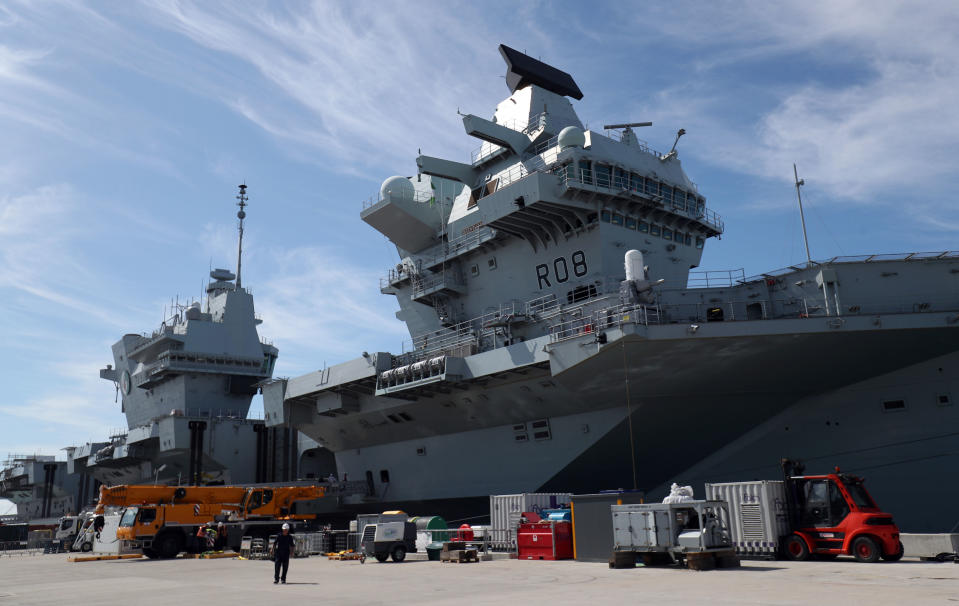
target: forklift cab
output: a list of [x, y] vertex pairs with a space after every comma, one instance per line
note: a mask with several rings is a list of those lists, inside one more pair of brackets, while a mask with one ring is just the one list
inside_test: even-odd
[[838, 527], [850, 512], [850, 508], [835, 481], [827, 478], [818, 478], [814, 479], [800, 478], [795, 480], [800, 527], [831, 528]]

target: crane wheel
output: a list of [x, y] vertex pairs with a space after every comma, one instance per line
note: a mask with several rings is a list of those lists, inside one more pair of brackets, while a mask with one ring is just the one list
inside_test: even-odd
[[867, 536], [861, 536], [854, 540], [851, 550], [856, 560], [865, 563], [873, 563], [879, 560], [881, 552], [875, 540]]
[[91, 542], [85, 542], [81, 544], [80, 551], [85, 553], [88, 552], [92, 551], [93, 546]]
[[798, 535], [794, 534], [786, 538], [783, 545], [783, 551], [787, 559], [795, 561], [804, 561], [810, 558], [810, 552], [808, 546], [803, 538]]
[[898, 548], [897, 552], [890, 554], [884, 554], [882, 557], [883, 560], [891, 562], [899, 561], [903, 557], [904, 553], [904, 547], [901, 541], [898, 544]]
[[165, 532], [154, 541], [156, 551], [160, 558], [167, 559], [171, 559], [176, 557], [182, 549], [182, 538], [172, 532]]

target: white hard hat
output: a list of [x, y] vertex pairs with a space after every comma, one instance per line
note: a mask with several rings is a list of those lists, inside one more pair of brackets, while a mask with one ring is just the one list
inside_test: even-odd
[[290, 525], [288, 523], [284, 523], [282, 526], [283, 531], [284, 530], [288, 530], [290, 529]]

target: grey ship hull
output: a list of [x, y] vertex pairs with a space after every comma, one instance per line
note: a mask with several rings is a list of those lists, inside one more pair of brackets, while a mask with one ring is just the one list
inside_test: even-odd
[[[634, 488], [632, 456], [636, 461], [635, 486], [657, 498], [673, 480], [701, 487], [703, 482], [777, 477], [780, 457], [807, 459], [810, 469], [861, 471], [883, 507], [893, 512], [904, 529], [915, 531], [948, 530], [956, 521], [949, 498], [917, 507], [912, 496], [943, 477], [959, 452], [959, 415], [955, 406], [937, 404], [938, 395], [956, 393], [957, 330], [943, 328], [952, 314], [887, 315], [877, 327], [875, 317], [846, 317], [840, 328], [829, 328], [835, 317], [708, 324], [700, 327], [694, 340], [686, 336], [687, 325], [626, 325], [606, 329], [607, 344], [600, 345], [591, 333], [548, 345], [550, 362], [536, 362], [539, 340], [497, 350], [510, 359], [530, 362], [459, 382], [449, 395], [432, 383], [408, 391], [411, 399], [393, 408], [375, 396], [359, 397], [357, 411], [370, 410], [364, 425], [361, 411], [297, 424], [307, 434], [321, 438], [345, 433], [348, 426], [367, 426], [360, 441], [349, 435], [350, 447], [335, 451], [336, 467], [351, 480], [372, 476], [373, 497], [353, 504], [370, 509], [409, 503], [465, 514], [472, 505], [483, 515], [482, 500], [486, 495], [536, 491], [587, 493], [605, 489]], [[414, 420], [407, 426], [382, 421], [385, 411], [404, 412]], [[530, 419], [547, 419], [549, 435], [536, 438]], [[883, 400], [905, 399], [905, 411], [884, 411]], [[629, 369], [629, 428], [623, 365]], [[460, 505], [439, 501], [466, 497]], [[476, 366], [493, 366], [489, 360], [476, 360]]]

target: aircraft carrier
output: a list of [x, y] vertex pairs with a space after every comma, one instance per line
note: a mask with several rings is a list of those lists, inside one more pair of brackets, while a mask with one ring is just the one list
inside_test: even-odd
[[806, 263], [748, 278], [743, 272], [697, 272], [706, 244], [723, 233], [724, 223], [682, 167], [676, 142], [665, 154], [636, 137], [645, 123], [609, 124], [602, 133], [584, 128], [572, 103], [584, 96], [569, 74], [502, 45], [509, 94], [488, 118], [463, 114], [464, 130], [480, 144], [467, 163], [419, 155], [416, 176], [386, 178], [378, 196], [363, 205], [360, 218], [395, 243], [399, 261], [381, 278], [381, 292], [395, 298], [412, 339], [397, 352], [371, 352], [303, 376], [273, 381], [263, 388], [267, 427], [295, 427], [319, 444], [301, 455], [349, 480], [364, 480], [369, 490], [352, 505], [370, 510], [396, 505], [417, 511], [484, 514], [487, 495], [540, 491], [589, 492], [619, 488], [643, 490], [655, 499], [675, 480], [701, 489], [702, 482], [780, 478], [780, 457], [803, 458], [811, 471], [836, 467], [866, 476], [870, 491], [906, 532], [955, 530], [959, 487], [948, 479], [959, 460], [959, 253], [868, 254]]

